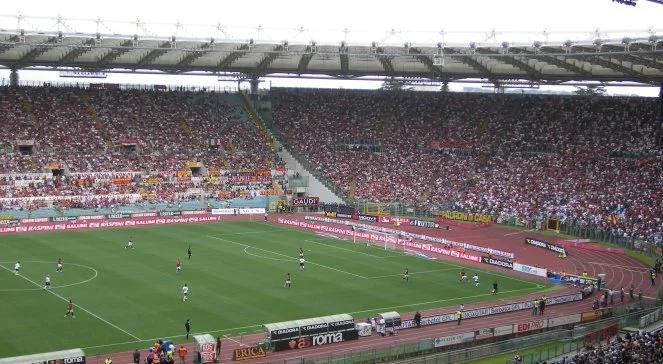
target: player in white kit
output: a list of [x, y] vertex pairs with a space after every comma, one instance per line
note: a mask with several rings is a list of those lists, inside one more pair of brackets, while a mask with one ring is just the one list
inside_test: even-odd
[[188, 298], [188, 293], [189, 289], [187, 285], [188, 284], [184, 284], [184, 286], [182, 288], [182, 292], [183, 302], [187, 300]]

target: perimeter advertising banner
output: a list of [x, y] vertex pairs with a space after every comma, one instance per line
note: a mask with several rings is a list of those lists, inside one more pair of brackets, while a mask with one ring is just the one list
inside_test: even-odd
[[570, 324], [579, 323], [581, 320], [581, 314], [573, 314], [571, 315], [553, 318], [548, 319], [548, 326], [549, 328], [566, 325]]
[[441, 211], [437, 216], [444, 219], [462, 221], [471, 222], [488, 223], [493, 221], [493, 216], [484, 214], [476, 213], [468, 213], [456, 211]]
[[[526, 301], [511, 303], [498, 306], [487, 307], [474, 309], [463, 311], [463, 319], [473, 318], [491, 316], [503, 313], [518, 311], [522, 310], [531, 309], [533, 304], [531, 300]], [[421, 326], [425, 326], [456, 321], [455, 313], [448, 313], [433, 316], [421, 317]], [[582, 292], [577, 293], [546, 298], [547, 306], [582, 300]], [[401, 329], [406, 329], [415, 327], [414, 319], [403, 320], [401, 324]], [[499, 335], [495, 332], [495, 336]]]
[[489, 256], [482, 256], [481, 258], [481, 262], [485, 264], [487, 264], [497, 266], [508, 269], [513, 269], [513, 263], [508, 261], [493, 258]]
[[304, 207], [315, 206], [319, 205], [319, 197], [309, 196], [307, 197], [301, 197], [293, 198], [292, 201], [292, 206], [297, 207]]
[[274, 351], [278, 351], [302, 349], [316, 346], [320, 346], [337, 343], [353, 340], [357, 340], [359, 337], [357, 330], [351, 330], [349, 331], [338, 332], [332, 333], [328, 333], [317, 335], [300, 337], [295, 339], [274, 342], [273, 347]]
[[245, 347], [233, 350], [233, 361], [239, 361], [263, 358], [267, 356], [265, 349], [261, 346], [256, 346], [252, 347]]
[[525, 242], [526, 244], [535, 246], [549, 250], [557, 253], [566, 255], [566, 251], [565, 248], [540, 240], [532, 238], [525, 238]]
[[513, 265], [513, 270], [521, 272], [538, 276], [543, 277], [547, 277], [547, 270], [543, 268], [540, 268], [514, 262]]
[[459, 344], [466, 342], [470, 342], [474, 340], [475, 336], [475, 332], [470, 332], [466, 333], [458, 334], [448, 336], [438, 337], [434, 339], [434, 347], [440, 347], [452, 345]]
[[519, 333], [543, 329], [548, 327], [548, 321], [545, 319], [534, 319], [536, 320], [525, 321], [527, 322], [518, 323], [513, 325], [513, 329], [514, 333]]

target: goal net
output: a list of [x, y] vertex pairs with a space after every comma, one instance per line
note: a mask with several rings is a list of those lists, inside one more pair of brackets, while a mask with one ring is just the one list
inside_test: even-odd
[[360, 227], [353, 227], [353, 242], [359, 244], [365, 244], [368, 246], [375, 246], [383, 248], [386, 250], [393, 250], [404, 251], [404, 245], [398, 244], [400, 237], [396, 234], [383, 232], [378, 230]]

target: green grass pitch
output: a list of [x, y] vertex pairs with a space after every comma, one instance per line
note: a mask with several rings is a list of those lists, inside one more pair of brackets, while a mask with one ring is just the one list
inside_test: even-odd
[[[145, 348], [157, 338], [170, 338], [177, 342], [184, 341], [184, 321], [190, 318], [193, 332], [224, 336], [258, 332], [261, 324], [340, 313], [350, 313], [359, 319], [390, 310], [403, 312], [494, 299], [490, 292], [492, 281], [497, 280], [500, 286], [500, 298], [525, 294], [544, 289], [542, 285], [506, 275], [465, 268], [470, 276], [477, 271], [481, 279], [480, 287], [458, 282], [459, 264], [417, 257], [378, 247], [372, 247], [261, 222], [248, 221], [68, 232], [23, 234], [1, 236], [0, 291], [0, 343], [0, 357], [83, 347], [88, 355]], [[76, 319], [64, 318], [66, 302], [70, 297], [76, 305]], [[300, 271], [296, 259], [300, 247], [304, 249], [307, 262], [304, 271]], [[190, 288], [189, 301], [182, 302], [181, 288], [186, 282]], [[47, 292], [42, 289], [45, 274], [50, 274], [53, 287]], [[284, 288], [284, 277], [287, 272], [293, 274], [292, 288]], [[21, 276], [14, 275], [13, 266], [17, 259], [22, 262]], [[55, 273], [57, 257], [64, 260], [64, 272]], [[411, 272], [410, 282], [404, 282], [401, 275], [406, 266]], [[134, 240], [135, 250], [124, 249], [129, 236]], [[183, 270], [176, 274], [176, 258], [183, 262]], [[186, 251], [190, 244], [192, 251], [192, 260], [187, 260]]]

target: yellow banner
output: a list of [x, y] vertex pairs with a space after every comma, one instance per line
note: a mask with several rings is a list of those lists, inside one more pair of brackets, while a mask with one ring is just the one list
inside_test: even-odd
[[477, 213], [468, 213], [456, 211], [443, 211], [437, 215], [444, 219], [462, 221], [475, 222], [484, 223], [488, 223], [493, 221], [493, 216]]

